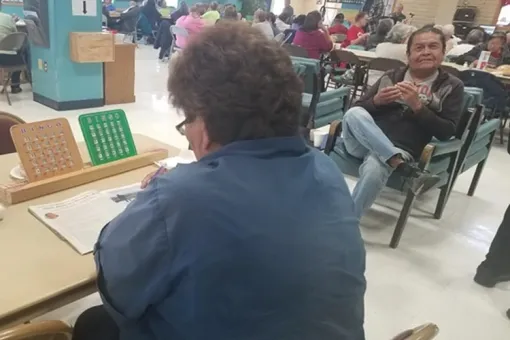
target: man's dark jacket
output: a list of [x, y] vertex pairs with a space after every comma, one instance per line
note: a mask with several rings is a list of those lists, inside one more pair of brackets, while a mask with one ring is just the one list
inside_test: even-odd
[[365, 108], [373, 117], [376, 123], [395, 146], [409, 152], [415, 159], [419, 158], [424, 148], [434, 137], [440, 140], [447, 140], [455, 134], [457, 125], [460, 118], [462, 107], [464, 85], [459, 79], [440, 69], [438, 76], [432, 85], [432, 98], [431, 102], [415, 113], [406, 105], [396, 102], [380, 106], [375, 106], [373, 100], [381, 84], [389, 84], [388, 79], [394, 84], [403, 81], [407, 67], [395, 70], [391, 70], [385, 73], [366, 93], [355, 105]]

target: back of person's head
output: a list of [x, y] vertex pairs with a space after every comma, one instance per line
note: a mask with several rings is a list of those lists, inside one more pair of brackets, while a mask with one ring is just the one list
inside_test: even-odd
[[257, 9], [254, 14], [254, 20], [257, 22], [265, 22], [267, 19], [267, 15], [265, 11], [261, 9]]
[[292, 22], [294, 24], [301, 26], [304, 24], [306, 17], [307, 16], [303, 14], [299, 14], [301, 15], [296, 16]]
[[226, 19], [232, 20], [236, 20], [238, 19], [236, 7], [230, 5], [225, 7], [223, 18]]
[[390, 31], [392, 28], [394, 24], [394, 23], [393, 19], [387, 18], [385, 18], [380, 20], [376, 29], [376, 33], [377, 35], [385, 37]]
[[468, 34], [466, 38], [466, 43], [469, 44], [473, 45], [477, 45], [484, 42], [485, 38], [485, 33], [483, 30], [477, 29], [472, 29]]
[[447, 39], [451, 38], [455, 33], [455, 29], [454, 25], [450, 24], [446, 24], [448, 25], [444, 25], [442, 28], [443, 33]]
[[281, 21], [286, 22], [287, 22], [290, 17], [290, 13], [287, 11], [283, 11], [278, 17]]
[[239, 22], [224, 21], [205, 29], [190, 42], [175, 59], [168, 82], [171, 103], [184, 114], [186, 135], [198, 159], [218, 147], [237, 141], [263, 139], [276, 137], [297, 136], [299, 131], [302, 90], [302, 84], [295, 72], [287, 52], [276, 43], [267, 39], [259, 30]]
[[367, 15], [368, 14], [364, 12], [361, 12], [357, 13], [354, 19], [355, 22], [359, 22], [364, 19], [365, 19]]
[[343, 23], [345, 19], [345, 17], [343, 13], [338, 13], [335, 17], [333, 21], [333, 24], [343, 24]]
[[273, 24], [274, 24], [276, 20], [276, 16], [273, 12], [269, 12], [268, 15], [268, 20]]
[[408, 38], [409, 38], [411, 34], [417, 30], [416, 27], [409, 25], [401, 23], [397, 23], [397, 24], [393, 26], [387, 35], [385, 40], [388, 42], [396, 44], [401, 44], [405, 43]]
[[309, 32], [313, 31], [318, 29], [319, 25], [322, 20], [322, 17], [319, 11], [310, 11], [306, 16], [304, 23], [301, 28], [302, 31]]
[[212, 1], [214, 2], [211, 2], [210, 6], [209, 6], [211, 11], [217, 11], [218, 9], [218, 3], [216, 1]]
[[407, 54], [409, 55], [415, 38], [420, 35], [422, 34], [429, 33], [433, 33], [437, 35], [442, 46], [441, 45], [443, 54], [444, 53], [446, 48], [446, 40], [445, 36], [441, 30], [435, 27], [422, 27], [411, 34], [407, 42]]

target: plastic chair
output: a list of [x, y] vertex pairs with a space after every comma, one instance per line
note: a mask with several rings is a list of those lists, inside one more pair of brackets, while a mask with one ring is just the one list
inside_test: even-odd
[[284, 42], [285, 37], [284, 33], [280, 33], [278, 34], [273, 38], [278, 44], [282, 45]]
[[[25, 46], [27, 39], [27, 34], [20, 32], [15, 32], [17, 33], [12, 33], [4, 37], [0, 42], [0, 55], [19, 56], [21, 62], [17, 65], [2, 65], [0, 62], [0, 68], [4, 76], [3, 84], [3, 88], [2, 90], [5, 94], [7, 98], [9, 105], [12, 105], [7, 88], [10, 85], [20, 85], [18, 84], [12, 84], [11, 80], [11, 76], [13, 72], [25, 72], [25, 74], [29, 74], [26, 62], [24, 58], [23, 49]], [[31, 77], [28, 78], [31, 84]], [[7, 75], [4, 74], [7, 72]]]
[[72, 340], [72, 328], [68, 325], [61, 321], [53, 320], [51, 321], [42, 321], [16, 326], [6, 330], [0, 331], [0, 340]]
[[397, 69], [407, 66], [401, 61], [396, 59], [382, 58], [375, 58], [369, 62], [367, 67], [369, 71], [365, 73], [365, 76], [363, 88], [363, 92], [367, 91], [368, 85], [369, 75], [370, 71], [379, 71], [384, 72], [395, 69]]
[[176, 50], [180, 50], [181, 48], [180, 47], [176, 45], [176, 40], [177, 36], [185, 37], [189, 37], [189, 32], [184, 28], [173, 25], [173, 26], [170, 27], [170, 33], [171, 33], [173, 37], [172, 42], [170, 49], [170, 55], [174, 53]]
[[459, 73], [459, 79], [462, 80], [465, 86], [479, 88], [483, 90], [483, 102], [481, 103], [485, 106], [484, 115], [484, 119], [500, 118], [500, 144], [503, 144], [503, 138], [504, 128], [508, 119], [508, 114], [506, 106], [509, 98], [506, 88], [500, 80], [491, 73], [479, 70], [467, 70]]
[[[328, 59], [331, 66], [327, 83], [326, 82], [326, 87], [328, 87], [331, 81], [335, 83], [335, 88], [346, 86], [353, 89], [349, 101], [348, 106], [350, 107], [359, 89], [363, 90], [364, 79], [366, 70], [361, 61], [354, 53], [347, 50], [332, 50]], [[353, 80], [348, 80], [344, 79], [343, 75], [347, 72], [348, 69], [354, 69]]]
[[2, 155], [16, 152], [16, 150], [11, 137], [10, 130], [12, 126], [25, 123], [22, 119], [14, 115], [4, 112], [0, 112], [0, 155]]
[[296, 33], [296, 30], [294, 29], [285, 29], [283, 33], [285, 37], [284, 36], [283, 43], [284, 44], [292, 44], [294, 38]]
[[[473, 110], [473, 96], [465, 91], [460, 120], [454, 137], [447, 141], [439, 141], [434, 139], [426, 146], [417, 162], [420, 169], [428, 171], [432, 174], [440, 177], [440, 181], [432, 188], [427, 189], [439, 188], [441, 190], [434, 214], [435, 219], [440, 219], [444, 210], [452, 188], [459, 173], [460, 165], [464, 164], [463, 158], [474, 139], [479, 123], [483, 107], [479, 105]], [[362, 161], [349, 155], [346, 150], [341, 140], [337, 142], [342, 130], [342, 121], [335, 121], [331, 125], [325, 152], [337, 165], [343, 173], [357, 178]], [[399, 191], [406, 192], [406, 198], [396, 225], [390, 244], [390, 248], [397, 248], [404, 230], [416, 196], [406, 185], [406, 180], [397, 173], [393, 173], [387, 182], [386, 186]]]
[[290, 56], [295, 57], [308, 58], [308, 51], [300, 46], [288, 44], [284, 44], [283, 47], [288, 52]]

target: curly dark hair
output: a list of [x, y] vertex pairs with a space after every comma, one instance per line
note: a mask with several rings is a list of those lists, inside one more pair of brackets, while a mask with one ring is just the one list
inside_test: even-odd
[[177, 57], [172, 66], [168, 84], [171, 102], [178, 110], [182, 110], [188, 123], [200, 117], [204, 122], [211, 141], [223, 145], [236, 141], [298, 135], [302, 95], [302, 83], [295, 72], [287, 52], [276, 43], [267, 39], [260, 31], [242, 22], [224, 21], [205, 29], [193, 38]]

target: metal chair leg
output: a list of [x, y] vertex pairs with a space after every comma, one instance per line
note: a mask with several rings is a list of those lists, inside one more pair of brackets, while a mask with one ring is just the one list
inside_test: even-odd
[[409, 189], [398, 220], [390, 243], [390, 247], [394, 249], [398, 247], [400, 240], [404, 230], [414, 202], [416, 195]]
[[11, 72], [8, 72], [7, 75], [6, 79], [4, 79], [3, 87], [3, 91], [4, 91], [7, 98], [7, 99], [9, 106], [12, 106], [11, 100], [10, 99], [8, 87], [11, 82]]
[[437, 219], [441, 219], [444, 209], [446, 205], [447, 199], [449, 195], [449, 188], [448, 184], [446, 184], [441, 188], [440, 193], [436, 207], [434, 214], [434, 218]]
[[473, 196], [477, 187], [477, 186], [487, 159], [485, 159], [477, 165], [472, 181], [468, 190], [468, 196]]

